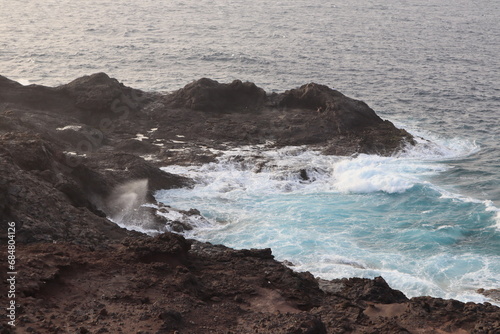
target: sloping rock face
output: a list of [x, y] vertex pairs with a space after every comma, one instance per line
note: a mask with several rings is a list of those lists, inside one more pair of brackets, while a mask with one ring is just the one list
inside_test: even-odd
[[190, 180], [160, 171], [135, 155], [108, 153], [104, 159], [102, 154], [96, 153], [90, 157], [81, 157], [77, 160], [67, 160], [73, 155], [66, 155], [59, 146], [38, 137], [30, 137], [28, 133], [10, 134], [0, 135], [0, 183], [3, 188], [0, 207], [2, 213], [0, 217], [3, 227], [9, 220], [18, 223], [17, 239], [21, 242], [41, 242], [69, 241], [86, 244], [97, 244], [126, 237], [131, 234], [105, 218], [109, 211], [106, 200], [114, 188], [131, 180], [144, 179], [151, 179], [149, 194], [151, 201], [153, 191], [188, 185]]

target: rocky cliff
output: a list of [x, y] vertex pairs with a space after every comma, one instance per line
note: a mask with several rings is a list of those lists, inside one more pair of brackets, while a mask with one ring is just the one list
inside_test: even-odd
[[[221, 246], [187, 240], [166, 230], [181, 231], [192, 227], [154, 215], [156, 210], [176, 210], [156, 204], [152, 195], [156, 190], [192, 186], [193, 180], [161, 171], [158, 167], [174, 163], [199, 164], [215, 159], [214, 149], [266, 143], [271, 146], [310, 145], [330, 154], [376, 153], [388, 156], [413, 143], [411, 135], [379, 117], [365, 103], [351, 99], [328, 87], [312, 83], [280, 94], [268, 94], [253, 84], [239, 81], [224, 85], [208, 79], [200, 79], [171, 94], [144, 92], [127, 87], [102, 73], [80, 78], [61, 87], [24, 86], [0, 76], [0, 219], [2, 231], [6, 231], [8, 222], [16, 223], [16, 328], [7, 325], [8, 317], [1, 320], [0, 333], [350, 333], [422, 333], [426, 332], [493, 333], [500, 327], [500, 309], [494, 306], [423, 297], [410, 299], [388, 286], [382, 278], [371, 280], [354, 278], [330, 281], [318, 280], [308, 273], [298, 273], [273, 258], [271, 250], [234, 250]], [[124, 229], [111, 221], [119, 222], [124, 216], [148, 223], [144, 227], [159, 231], [155, 238]], [[188, 217], [200, 215], [195, 208], [186, 212], [176, 211]], [[0, 302], [7, 306], [7, 294], [2, 292]], [[2, 270], [2, 283], [6, 287], [6, 270]], [[3, 232], [0, 238], [5, 246], [8, 236]], [[7, 259], [6, 247], [1, 248], [1, 257]], [[154, 209], [142, 207], [145, 203], [157, 205]]]

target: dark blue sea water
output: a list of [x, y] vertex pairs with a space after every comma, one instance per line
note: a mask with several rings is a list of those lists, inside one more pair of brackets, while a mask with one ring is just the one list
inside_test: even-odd
[[[190, 236], [235, 247], [272, 247], [277, 258], [292, 260], [298, 270], [308, 270], [324, 278], [383, 275], [392, 286], [412, 296], [425, 294], [463, 300], [484, 301], [475, 291], [479, 288], [500, 288], [500, 123], [500, 1], [391, 0], [380, 2], [367, 0], [339, 1], [242, 1], [238, 0], [166, 1], [104, 1], [4, 1], [0, 18], [0, 74], [21, 82], [54, 85], [66, 83], [82, 75], [103, 71], [128, 85], [146, 90], [172, 91], [200, 77], [208, 77], [225, 82], [235, 79], [249, 80], [269, 91], [283, 91], [312, 81], [334, 87], [349, 96], [366, 101], [379, 115], [434, 143], [430, 145], [421, 144], [395, 157], [360, 156], [356, 157], [326, 157], [308, 148], [289, 148], [278, 151], [263, 147], [246, 148], [225, 152], [218, 163], [192, 168], [169, 166], [168, 170], [190, 175], [200, 182], [193, 190], [179, 190], [159, 193], [158, 198], [180, 208], [198, 208], [212, 222], [194, 230]], [[313, 177], [313, 182], [301, 182], [294, 171], [305, 167]], [[259, 174], [254, 171], [256, 153], [270, 166]], [[248, 157], [243, 163], [230, 158], [236, 154]]]

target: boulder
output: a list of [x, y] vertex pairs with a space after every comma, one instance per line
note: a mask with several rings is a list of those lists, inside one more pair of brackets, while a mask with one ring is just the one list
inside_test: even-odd
[[172, 107], [185, 108], [210, 112], [233, 112], [256, 111], [263, 107], [266, 98], [266, 94], [264, 90], [258, 87], [254, 83], [235, 80], [229, 84], [222, 84], [210, 79], [202, 78], [185, 86], [185, 87], [173, 93], [167, 97], [167, 104]]
[[289, 90], [284, 93], [275, 96], [277, 106], [281, 108], [298, 109], [307, 109], [324, 115], [325, 120], [334, 122], [337, 128], [342, 130], [338, 132], [349, 132], [355, 129], [370, 126], [372, 127], [384, 122], [365, 102], [350, 98], [337, 91], [326, 86], [314, 83], [310, 83], [295, 89]]

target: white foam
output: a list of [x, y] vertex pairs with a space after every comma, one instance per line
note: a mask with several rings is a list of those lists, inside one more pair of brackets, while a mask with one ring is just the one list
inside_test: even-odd
[[142, 155], [141, 158], [142, 158], [146, 161], [160, 161], [155, 154], [150, 154], [148, 155]]
[[404, 124], [394, 122], [397, 127], [403, 128], [413, 135], [416, 143], [415, 147], [408, 145], [405, 150], [397, 155], [398, 157], [405, 158], [436, 161], [449, 160], [466, 157], [474, 154], [480, 151], [480, 147], [475, 140], [457, 137], [449, 138], [443, 137], [436, 134], [421, 129], [410, 127]]
[[30, 85], [31, 83], [32, 82], [28, 79], [27, 79], [22, 78], [18, 80], [18, 84], [19, 83], [24, 86]]
[[145, 136], [142, 134], [138, 133], [135, 138], [131, 138], [135, 140], [142, 141], [144, 139], [149, 139], [149, 137]]
[[489, 200], [484, 200], [478, 199], [460, 194], [448, 191], [439, 186], [433, 185], [433, 188], [441, 194], [441, 198], [446, 199], [456, 200], [465, 203], [471, 203], [480, 204], [484, 205], [486, 212], [495, 212], [495, 228], [500, 229], [500, 209], [494, 205], [493, 201]]
[[[342, 192], [369, 193], [371, 192], [382, 191], [389, 193], [401, 193], [409, 189], [418, 181], [415, 176], [403, 169], [398, 159], [361, 155], [356, 158], [343, 160], [335, 164], [333, 175], [335, 188]], [[411, 172], [415, 172], [415, 168], [411, 168]], [[403, 167], [408, 168], [408, 166]]]
[[500, 230], [500, 208], [494, 206], [493, 202], [488, 200], [489, 201], [484, 201], [484, 203], [486, 207], [486, 211], [491, 212], [495, 212], [495, 220], [496, 224], [495, 225], [496, 229]]
[[127, 222], [122, 222], [118, 220], [113, 220], [112, 218], [108, 217], [106, 218], [122, 228], [132, 231], [134, 231], [153, 236], [157, 235], [161, 233], [159, 230], [155, 229], [149, 229], [137, 224], [130, 224]]
[[71, 156], [83, 157], [87, 157], [87, 154], [83, 153], [85, 154], [78, 154], [77, 152], [67, 151], [63, 151], [64, 154]]
[[[401, 193], [420, 183], [425, 183], [425, 177], [441, 172], [449, 168], [447, 165], [430, 161], [420, 161], [414, 158], [394, 157], [384, 157], [362, 154], [354, 157], [323, 156], [319, 151], [309, 150], [305, 147], [290, 147], [274, 150], [261, 147], [251, 147], [247, 146], [223, 152], [216, 163], [212, 163], [198, 167], [169, 166], [162, 169], [165, 171], [190, 177], [198, 182], [198, 190], [204, 189], [208, 192], [223, 193], [239, 191], [258, 193], [293, 192], [298, 191], [309, 193], [314, 192], [342, 192], [365, 193], [381, 191], [391, 193]], [[307, 179], [301, 178], [301, 171], [307, 175]]]
[[67, 126], [60, 128], [56, 128], [57, 131], [62, 131], [69, 130], [78, 131], [82, 129], [82, 126], [78, 125], [67, 125]]

